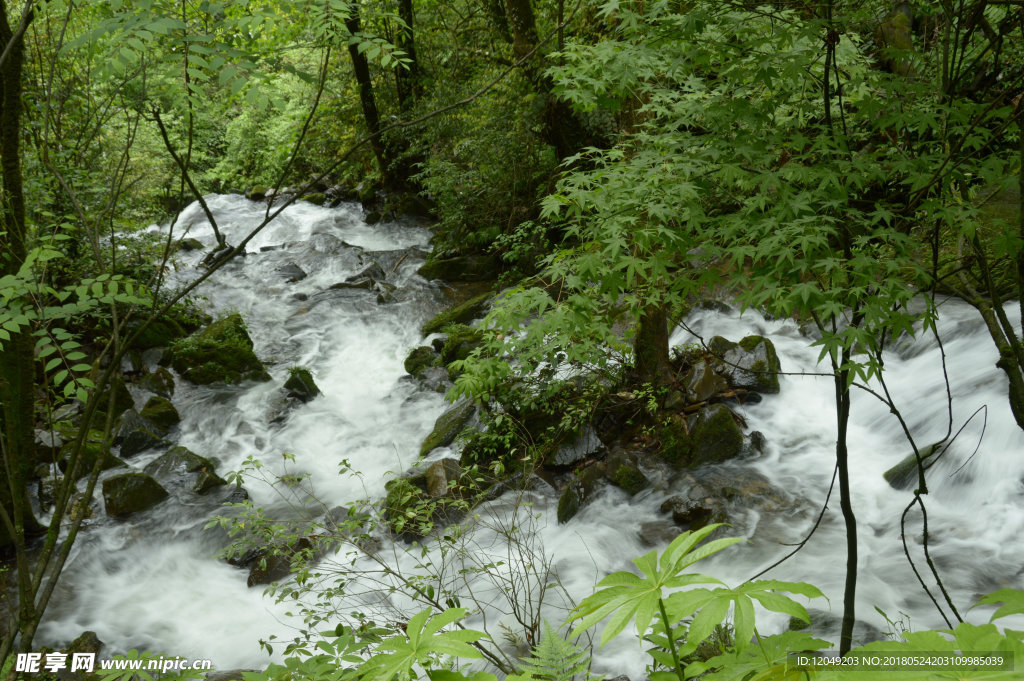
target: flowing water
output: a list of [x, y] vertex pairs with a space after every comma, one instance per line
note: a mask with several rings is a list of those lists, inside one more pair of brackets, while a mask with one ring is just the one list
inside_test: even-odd
[[[364, 224], [358, 207], [323, 208], [301, 204], [289, 208], [248, 245], [249, 254], [227, 265], [199, 290], [211, 315], [237, 310], [245, 317], [258, 355], [269, 365], [272, 382], [203, 388], [179, 380], [173, 400], [182, 416], [178, 443], [217, 461], [220, 473], [243, 468], [247, 459], [262, 461], [270, 474], [305, 474], [326, 508], [382, 496], [386, 480], [414, 463], [420, 443], [445, 407], [442, 397], [406, 379], [402, 363], [410, 348], [423, 343], [419, 325], [443, 306], [442, 290], [415, 274], [431, 233], [416, 224]], [[263, 667], [268, 659], [257, 643], [273, 635], [290, 640], [301, 622], [290, 607], [246, 586], [247, 573], [216, 558], [225, 535], [202, 529], [229, 490], [198, 497], [186, 489], [171, 488], [171, 499], [127, 521], [109, 521], [100, 513], [81, 537], [40, 633], [40, 643], [64, 643], [85, 630], [95, 630], [111, 652], [137, 648], [214, 661], [219, 669]], [[927, 502], [932, 555], [961, 613], [980, 595], [1006, 585], [1023, 587], [1024, 544], [1017, 539], [1024, 522], [1024, 440], [1007, 407], [1005, 381], [994, 366], [995, 352], [975, 312], [959, 302], [943, 303], [940, 324], [953, 394], [953, 432], [964, 426], [955, 443], [930, 472]], [[672, 539], [660, 503], [679, 490], [666, 479], [632, 499], [611, 487], [566, 525], [556, 524], [554, 490], [531, 491], [517, 504], [509, 494], [484, 506], [464, 536], [470, 560], [507, 564], [491, 570], [511, 580], [526, 574], [509, 567], [525, 554], [544, 552], [566, 593], [578, 601], [607, 572], [630, 567], [630, 559]], [[789, 551], [782, 543], [799, 541], [814, 523], [834, 470], [835, 416], [831, 377], [786, 374], [780, 394], [737, 409], [749, 427], [767, 436], [765, 453], [722, 467], [726, 476], [742, 468], [758, 471], [784, 492], [785, 503], [739, 514], [733, 530], [750, 540], [708, 561], [701, 570], [736, 585]], [[888, 628], [874, 606], [920, 630], [944, 623], [918, 584], [903, 553], [898, 524], [912, 492], [892, 490], [881, 474], [911, 451], [899, 424], [875, 397], [856, 390], [850, 432], [852, 491], [860, 542], [858, 618], [881, 630]], [[886, 358], [887, 383], [919, 447], [942, 439], [949, 424], [940, 353], [933, 337], [900, 343]], [[799, 555], [767, 574], [770, 578], [808, 581], [820, 587], [831, 600], [809, 604], [832, 636], [841, 610], [845, 562], [845, 537], [835, 495], [819, 529]], [[767, 321], [758, 314], [702, 310], [688, 317], [686, 326], [706, 340], [716, 334], [735, 340], [755, 332], [773, 339], [785, 372], [814, 374], [818, 352], [790, 321]], [[437, 553], [408, 555], [385, 543], [383, 551], [399, 570], [414, 574], [425, 559], [454, 573], [449, 584], [463, 583], [462, 604], [487, 601], [488, 624], [515, 622], [493, 581], [473, 576]], [[230, 243], [237, 243], [262, 217], [266, 207], [235, 196], [217, 196], [209, 203]], [[637, 641], [622, 637], [599, 653], [598, 670], [642, 679], [645, 658]], [[328, 288], [362, 269], [372, 256], [382, 263], [395, 290], [392, 302], [377, 302], [375, 293]], [[285, 412], [280, 389], [291, 366], [309, 367], [323, 395]], [[245, 488], [270, 517], [287, 517], [304, 498], [249, 479]], [[214, 235], [195, 204], [183, 213], [177, 225], [210, 246]], [[395, 595], [365, 595], [339, 606], [342, 612], [375, 604], [408, 611], [412, 604]], [[922, 567], [920, 514], [912, 511], [907, 525], [911, 554]], [[557, 627], [570, 600], [552, 592], [546, 601], [545, 616]], [[170, 285], [196, 277], [199, 254], [185, 256]], [[513, 524], [527, 527], [535, 539], [525, 544], [507, 542]], [[310, 276], [289, 284], [279, 268], [294, 262]], [[341, 554], [330, 564], [340, 569], [369, 569], [365, 558], [346, 568]], [[129, 460], [136, 469], [159, 454], [152, 451]], [[690, 332], [678, 329], [672, 343], [694, 342]], [[360, 475], [338, 475], [343, 458]], [[778, 617], [767, 616], [765, 628], [785, 626]], [[974, 611], [971, 618], [983, 622], [989, 613]]]

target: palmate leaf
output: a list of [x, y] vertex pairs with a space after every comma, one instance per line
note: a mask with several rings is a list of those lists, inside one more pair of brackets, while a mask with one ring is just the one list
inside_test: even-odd
[[570, 635], [574, 637], [611, 615], [611, 619], [602, 633], [600, 645], [604, 645], [620, 633], [630, 621], [635, 619], [637, 629], [642, 635], [646, 632], [663, 596], [663, 588], [678, 588], [695, 584], [723, 584], [718, 580], [705, 574], [681, 574], [683, 570], [698, 561], [742, 540], [738, 538], [718, 539], [693, 550], [699, 543], [721, 525], [714, 524], [693, 532], [684, 532], [675, 539], [659, 558], [655, 550], [634, 560], [642, 576], [623, 571], [610, 574], [597, 585], [599, 590], [587, 598], [573, 611], [569, 621], [580, 620]]
[[974, 607], [982, 605], [988, 605], [1002, 603], [992, 616], [990, 621], [1011, 615], [1024, 613], [1024, 591], [1010, 588], [1003, 588], [982, 597]]
[[377, 647], [377, 653], [360, 666], [358, 675], [362, 679], [377, 681], [388, 681], [396, 676], [407, 676], [415, 664], [426, 665], [432, 656], [443, 655], [465, 658], [482, 658], [482, 653], [470, 644], [488, 636], [482, 632], [459, 629], [448, 631], [439, 631], [444, 627], [454, 623], [465, 616], [466, 608], [451, 608], [431, 618], [432, 609], [427, 609], [413, 616], [407, 624], [405, 634], [392, 637], [386, 640]]

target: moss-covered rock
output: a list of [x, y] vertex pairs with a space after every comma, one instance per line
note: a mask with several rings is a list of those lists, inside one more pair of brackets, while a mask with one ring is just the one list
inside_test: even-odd
[[150, 475], [143, 473], [127, 473], [104, 479], [102, 489], [104, 501], [107, 514], [112, 517], [124, 517], [140, 511], [146, 510], [156, 505], [169, 496], [168, 492], [154, 479]]
[[437, 365], [439, 359], [439, 355], [432, 347], [426, 346], [419, 346], [411, 351], [404, 361], [405, 371], [413, 376], [418, 378], [426, 369]]
[[693, 454], [694, 443], [685, 419], [678, 415], [672, 415], [661, 424], [657, 432], [660, 445], [660, 454], [662, 459], [676, 467], [684, 467], [690, 464]]
[[301, 402], [306, 403], [310, 401], [322, 393], [314, 381], [310, 371], [302, 367], [294, 367], [289, 370], [289, 377], [284, 384], [284, 388], [287, 392], [288, 397], [300, 400]]
[[428, 259], [426, 263], [418, 269], [418, 273], [426, 279], [440, 279], [448, 281], [483, 281], [497, 278], [499, 269], [497, 260], [494, 256], [476, 255], [468, 255], [437, 259]]
[[424, 456], [436, 448], [450, 445], [473, 417], [475, 413], [475, 406], [471, 400], [462, 400], [447, 410], [436, 420], [433, 430], [422, 443], [420, 455]]
[[326, 201], [326, 195], [323, 193], [315, 192], [313, 193], [308, 193], [302, 196], [300, 200], [319, 206], [323, 206]]
[[203, 243], [198, 239], [190, 237], [181, 239], [177, 243], [177, 249], [183, 251], [203, 250], [205, 248]]
[[192, 487], [194, 492], [201, 495], [206, 493], [213, 489], [227, 484], [227, 481], [222, 478], [211, 469], [200, 471]]
[[473, 350], [482, 343], [483, 335], [480, 330], [464, 325], [456, 325], [448, 327], [448, 334], [440, 352], [442, 364], [447, 365], [454, 361], [466, 359]]
[[464, 324], [482, 316], [487, 310], [492, 294], [488, 293], [482, 293], [456, 306], [442, 311], [423, 325], [422, 332], [428, 334], [440, 332], [447, 326], [451, 324]]
[[[114, 467], [127, 466], [124, 461], [112, 455], [109, 450], [105, 450], [103, 443], [103, 435], [101, 431], [90, 431], [87, 436], [82, 448], [81, 456], [75, 471], [76, 480], [89, 475], [98, 458], [102, 457], [101, 470], [107, 470]], [[61, 472], [67, 474], [70, 467], [72, 454], [75, 446], [75, 441], [71, 440], [62, 446], [59, 456], [58, 465]]]
[[650, 486], [650, 482], [639, 468], [637, 455], [622, 448], [614, 448], [608, 455], [605, 462], [606, 476], [608, 480], [632, 496]]
[[228, 383], [234, 383], [246, 380], [268, 381], [270, 377], [263, 365], [253, 351], [253, 344], [241, 316], [236, 313], [215, 321], [203, 330], [171, 345], [166, 360], [189, 381], [203, 385], [221, 381]]
[[693, 452], [690, 461], [691, 465], [700, 465], [725, 461], [740, 454], [743, 446], [743, 435], [730, 410], [722, 404], [715, 404], [706, 408], [699, 413], [691, 430]]
[[140, 414], [142, 418], [150, 422], [160, 428], [165, 432], [180, 422], [181, 418], [178, 412], [171, 401], [163, 397], [157, 396], [153, 396], [146, 403]]
[[760, 336], [750, 336], [743, 338], [738, 344], [719, 336], [714, 336], [707, 346], [716, 359], [716, 371], [724, 377], [732, 387], [768, 394], [778, 393], [780, 389], [778, 375], [781, 370], [780, 362], [773, 344], [770, 340]]
[[270, 190], [269, 188], [263, 185], [255, 185], [246, 193], [246, 198], [252, 201], [257, 201], [264, 200]]
[[606, 473], [605, 463], [601, 462], [587, 467], [578, 472], [568, 484], [559, 499], [557, 510], [557, 522], [561, 524], [565, 523], [575, 516], [586, 503], [590, 501], [602, 483]]

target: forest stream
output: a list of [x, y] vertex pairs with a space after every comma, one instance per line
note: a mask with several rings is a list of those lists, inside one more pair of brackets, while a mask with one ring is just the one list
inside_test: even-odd
[[[443, 288], [415, 274], [427, 252], [431, 231], [411, 221], [367, 225], [357, 203], [331, 209], [300, 203], [290, 207], [247, 245], [247, 254], [222, 267], [199, 291], [211, 316], [237, 310], [245, 318], [258, 355], [272, 374], [271, 382], [199, 386], [178, 379], [172, 401], [181, 415], [177, 443], [216, 461], [219, 474], [242, 469], [251, 456], [273, 474], [305, 474], [325, 510], [383, 496], [385, 482], [416, 463], [420, 444], [446, 406], [442, 396], [407, 377], [402, 361], [423, 339], [419, 327], [446, 304]], [[62, 644], [91, 629], [106, 643], [105, 655], [134, 648], [214, 661], [218, 669], [263, 668], [269, 659], [258, 643], [272, 635], [289, 641], [302, 623], [292, 602], [279, 603], [246, 582], [247, 573], [215, 556], [227, 540], [222, 529], [203, 530], [235, 488], [223, 487], [199, 497], [182, 485], [153, 510], [112, 521], [99, 509], [80, 537], [39, 633], [38, 644]], [[995, 351], [975, 311], [957, 300], [942, 301], [939, 321], [952, 391], [952, 432], [964, 429], [929, 474], [928, 511], [931, 555], [961, 613], [980, 595], [1004, 586], [1024, 587], [1024, 545], [1017, 534], [1024, 523], [1024, 437], [1008, 410], [1005, 380], [995, 367]], [[748, 579], [789, 551], [813, 527], [833, 475], [835, 436], [834, 388], [831, 376], [815, 376], [819, 351], [791, 320], [765, 320], [759, 313], [723, 307], [693, 311], [684, 324], [701, 337], [763, 335], [773, 340], [782, 364], [781, 393], [735, 408], [751, 431], [764, 433], [764, 451], [720, 466], [721, 475], [760, 474], [778, 491], [775, 501], [737, 511], [731, 532], [749, 539], [697, 567], [733, 586]], [[610, 571], [629, 568], [631, 559], [670, 542], [674, 527], [660, 507], [683, 483], [664, 476], [634, 498], [611, 486], [565, 525], [555, 522], [556, 490], [537, 485], [520, 500], [509, 492], [477, 509], [464, 534], [470, 550], [509, 561], [505, 535], [514, 523], [531, 535], [530, 547], [547, 555], [565, 592], [578, 602]], [[891, 488], [882, 475], [911, 451], [898, 422], [877, 398], [855, 389], [850, 432], [852, 486], [860, 546], [857, 637], [863, 641], [892, 629], [874, 608], [914, 630], [945, 626], [905, 558], [898, 527], [913, 490]], [[940, 349], [933, 336], [898, 341], [886, 357], [887, 383], [919, 447], [942, 439], [949, 423]], [[811, 582], [830, 598], [808, 604], [820, 624], [815, 633], [837, 637], [845, 569], [845, 537], [836, 493], [816, 534], [798, 554], [766, 575], [770, 578]], [[235, 195], [211, 196], [208, 201], [229, 243], [237, 243], [262, 218], [267, 206]], [[595, 653], [595, 672], [643, 679], [646, 657], [636, 639], [622, 637]], [[271, 517], [288, 517], [294, 504], [306, 506], [305, 494], [245, 480], [250, 499]], [[306, 404], [282, 408], [280, 388], [292, 366], [308, 367], [323, 394]], [[396, 288], [385, 300], [370, 290], [329, 288], [374, 260]], [[195, 203], [180, 216], [176, 229], [213, 246], [213, 232]], [[368, 596], [368, 586], [337, 607], [341, 613], [386, 602], [400, 610], [408, 605], [397, 595]], [[911, 553], [934, 593], [921, 550], [920, 513], [910, 512], [907, 532]], [[203, 253], [183, 253], [167, 285], [174, 287], [195, 277]], [[382, 550], [400, 570], [414, 572], [422, 558], [385, 543]], [[562, 624], [568, 601], [551, 592], [544, 614], [553, 627]], [[289, 284], [281, 269], [295, 264], [309, 276]], [[139, 470], [162, 453], [153, 449], [129, 460]], [[786, 619], [766, 614], [761, 630], [785, 628]], [[671, 339], [681, 346], [697, 340], [680, 326]], [[972, 610], [971, 621], [987, 622], [990, 610]], [[474, 592], [478, 597], [488, 589], [481, 575]], [[338, 472], [343, 458], [357, 475]], [[148, 395], [133, 387], [138, 406]], [[496, 607], [488, 624], [503, 620]], [[443, 447], [431, 457], [453, 454]]]

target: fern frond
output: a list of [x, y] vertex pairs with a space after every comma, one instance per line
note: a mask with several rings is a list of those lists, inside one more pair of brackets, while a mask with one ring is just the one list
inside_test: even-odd
[[520, 674], [507, 677], [513, 681], [572, 681], [578, 677], [586, 681], [599, 681], [600, 677], [591, 676], [589, 670], [591, 659], [590, 652], [565, 639], [545, 621], [543, 635], [540, 642], [534, 646], [529, 657], [520, 661]]

